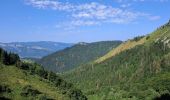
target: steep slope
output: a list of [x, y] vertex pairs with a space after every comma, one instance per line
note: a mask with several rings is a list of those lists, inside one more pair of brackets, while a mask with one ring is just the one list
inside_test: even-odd
[[96, 59], [102, 56], [112, 49], [119, 45], [122, 42], [120, 41], [102, 41], [104, 42], [87, 43], [80, 43], [75, 45], [71, 47], [58, 52], [56, 52], [48, 56], [42, 58], [38, 63], [39, 63], [45, 66], [45, 68], [52, 71], [59, 72], [66, 71], [74, 68], [80, 65]]
[[40, 41], [42, 42], [20, 42], [4, 43], [0, 43], [0, 47], [3, 48], [9, 52], [14, 52], [18, 54], [20, 54], [18, 55], [22, 58], [40, 58], [47, 55], [57, 51], [65, 49], [67, 47], [69, 47], [73, 45], [74, 44], [68, 43], [52, 42], [44, 41]]
[[[143, 41], [143, 39], [146, 39], [144, 43], [136, 46], [127, 46], [132, 48], [127, 49], [115, 54], [110, 56], [106, 59], [103, 60], [98, 63], [93, 63], [84, 65], [74, 70], [63, 74], [63, 77], [69, 81], [74, 83], [77, 87], [82, 89], [84, 93], [88, 96], [90, 100], [147, 100], [152, 100], [152, 99], [158, 100], [162, 100], [163, 96], [167, 96], [165, 100], [169, 100], [170, 98], [170, 42], [170, 22], [159, 28], [154, 32], [138, 41]], [[156, 99], [156, 97], [160, 98], [161, 99]], [[129, 40], [128, 42], [123, 44], [128, 44]], [[135, 40], [130, 41], [136, 41]]]
[[135, 41], [129, 40], [123, 43], [117, 47], [115, 48], [112, 49], [114, 50], [109, 51], [107, 54], [102, 57], [98, 58], [100, 59], [95, 60], [95, 63], [99, 63], [114, 56], [118, 54], [123, 51], [130, 49], [138, 45], [142, 44], [146, 41], [146, 37], [140, 37], [143, 38], [137, 41]]
[[1, 49], [0, 50], [0, 99], [3, 100], [87, 100], [87, 98], [83, 95], [81, 91], [77, 89], [70, 83], [68, 83], [64, 80], [55, 74], [56, 73], [46, 71], [39, 65], [35, 63], [21, 62], [19, 58], [16, 54], [10, 53], [9, 54]]

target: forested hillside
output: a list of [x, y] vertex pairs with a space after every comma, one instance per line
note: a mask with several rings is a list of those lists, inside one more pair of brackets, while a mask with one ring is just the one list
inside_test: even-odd
[[[123, 49], [120, 53], [115, 53], [114, 50], [112, 51], [114, 54], [110, 53], [109, 52], [110, 56], [107, 55], [103, 56], [108, 59], [102, 58], [96, 63], [91, 63], [81, 66], [75, 70], [63, 74], [63, 77], [69, 81], [74, 83], [79, 88], [83, 90], [90, 100], [154, 100], [170, 100], [170, 20], [168, 23], [162, 26], [156, 30], [152, 33], [144, 37], [137, 37], [131, 40], [129, 41], [133, 42], [143, 41], [145, 39], [141, 44], [131, 47], [131, 43], [127, 50]], [[120, 47], [118, 46], [115, 50]], [[123, 44], [127, 44], [128, 42]]]
[[74, 87], [73, 84], [67, 82], [57, 75], [55, 73], [46, 71], [43, 67], [35, 63], [33, 63], [21, 61], [18, 55], [13, 53], [8, 53], [2, 49], [0, 47], [0, 100], [87, 100], [86, 96], [84, 96], [82, 92]]
[[123, 42], [119, 41], [101, 41], [103, 42], [87, 43], [79, 43], [69, 48], [67, 48], [63, 50], [52, 54], [48, 56], [44, 57], [37, 62], [41, 64], [47, 69], [56, 72], [61, 72], [70, 70], [75, 68], [82, 64], [84, 64], [88, 62], [92, 61], [104, 55], [111, 50], [116, 47]]

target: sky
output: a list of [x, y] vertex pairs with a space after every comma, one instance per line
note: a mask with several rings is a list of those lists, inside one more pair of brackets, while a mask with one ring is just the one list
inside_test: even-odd
[[124, 40], [130, 39], [136, 36], [144, 35], [148, 34], [152, 32], [160, 26], [164, 24], [169, 21], [170, 17], [170, 0], [0, 0], [0, 42], [18, 42], [41, 41], [51, 41], [72, 43], [81, 42], [93, 42], [98, 41], [117, 40], [121, 40], [126, 41]]

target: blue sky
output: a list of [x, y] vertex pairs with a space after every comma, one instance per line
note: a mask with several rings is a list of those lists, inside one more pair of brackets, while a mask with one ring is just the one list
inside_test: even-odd
[[11, 42], [20, 41], [24, 42], [29, 41], [46, 41], [69, 42], [75, 43], [78, 42], [92, 42], [96, 41], [117, 40], [126, 40], [134, 37], [140, 35], [144, 35], [149, 33], [155, 30], [156, 28], [165, 23], [170, 19], [170, 0], [0, 0], [0, 42]]

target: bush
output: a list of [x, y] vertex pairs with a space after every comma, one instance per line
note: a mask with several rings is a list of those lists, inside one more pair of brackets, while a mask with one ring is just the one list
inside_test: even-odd
[[26, 96], [24, 97], [31, 96], [36, 96], [42, 93], [37, 90], [32, 88], [32, 86], [28, 85], [24, 87], [23, 88], [21, 94], [20, 92], [21, 96]]
[[154, 100], [170, 100], [170, 94], [166, 93], [167, 94], [163, 94], [159, 97], [154, 98]]
[[149, 34], [146, 38], [147, 41], [150, 37]]
[[145, 36], [138, 36], [133, 39], [132, 40], [132, 41], [136, 41], [136, 42], [143, 38]]
[[0, 97], [0, 100], [11, 100], [11, 99], [4, 97]]
[[47, 96], [43, 94], [38, 96], [38, 100], [54, 100], [56, 99], [52, 99]]
[[69, 93], [70, 98], [74, 100], [87, 100], [86, 96], [84, 96], [80, 90], [74, 89], [75, 90], [71, 90]]
[[48, 80], [52, 82], [53, 82], [58, 79], [58, 77], [55, 73], [50, 71], [48, 74]]
[[27, 63], [22, 63], [20, 67], [21, 69], [25, 70], [29, 70], [29, 64]]
[[47, 79], [48, 76], [48, 72], [44, 70], [44, 68], [42, 66], [34, 64], [36, 65], [33, 66], [37, 66], [35, 68], [35, 73], [41, 77]]
[[6, 85], [0, 85], [0, 93], [4, 93], [5, 92], [10, 93], [11, 91], [11, 89]]

